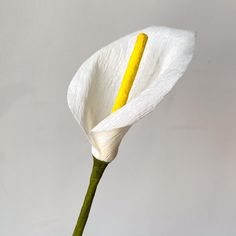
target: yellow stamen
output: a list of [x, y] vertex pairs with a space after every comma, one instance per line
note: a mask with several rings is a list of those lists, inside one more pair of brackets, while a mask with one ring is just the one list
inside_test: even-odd
[[125, 105], [128, 99], [129, 93], [133, 84], [136, 75], [139, 67], [146, 44], [148, 37], [145, 33], [140, 33], [137, 38], [136, 41], [133, 51], [131, 55], [124, 75], [121, 84], [119, 91], [114, 103], [112, 110], [112, 112], [114, 112], [120, 108]]

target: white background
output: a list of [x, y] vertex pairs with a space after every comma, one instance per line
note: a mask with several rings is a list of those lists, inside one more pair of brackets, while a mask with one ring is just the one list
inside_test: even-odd
[[198, 35], [195, 57], [183, 78], [152, 114], [142, 120], [131, 129], [123, 141], [117, 159], [109, 166], [99, 187], [84, 236], [200, 236], [236, 236], [236, 230], [236, 91], [236, 42], [235, 23], [236, 4], [234, 0], [197, 0], [147, 0], [143, 1], [131, 0], [93, 0], [0, 0], [0, 236], [71, 236], [86, 189], [92, 161], [90, 151], [90, 146], [67, 106], [66, 96], [68, 84], [81, 63], [101, 47], [124, 35], [151, 25], [162, 25], [197, 31]]

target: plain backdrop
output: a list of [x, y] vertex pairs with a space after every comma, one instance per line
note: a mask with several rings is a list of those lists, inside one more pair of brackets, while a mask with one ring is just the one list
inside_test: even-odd
[[81, 63], [101, 47], [124, 35], [151, 25], [159, 25], [194, 30], [198, 35], [195, 56], [185, 75], [154, 112], [136, 124], [125, 137], [120, 148], [119, 155], [106, 171], [99, 187], [84, 236], [214, 236], [236, 236], [236, 230], [236, 77], [236, 43], [235, 22], [236, 2], [232, 0], [147, 0], [143, 1], [129, 0], [0, 0], [0, 236], [71, 236], [86, 190], [92, 162], [89, 144], [68, 108], [66, 98], [68, 84]]

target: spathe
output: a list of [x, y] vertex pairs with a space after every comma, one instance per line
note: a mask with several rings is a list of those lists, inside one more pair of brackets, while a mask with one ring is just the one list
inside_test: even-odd
[[[172, 88], [185, 71], [192, 58], [195, 41], [195, 36], [193, 32], [163, 27], [154, 27], [147, 28], [124, 37], [112, 43], [98, 51], [87, 60], [83, 64], [76, 73], [70, 84], [68, 91], [68, 104], [73, 114], [78, 122], [84, 130], [92, 146], [92, 153], [97, 159], [108, 162], [112, 161], [116, 156], [120, 142], [127, 131], [135, 122], [154, 110], [156, 106]], [[111, 110], [118, 90], [137, 35], [140, 32], [146, 33], [149, 37], [137, 75], [129, 96], [127, 104], [112, 114]]]

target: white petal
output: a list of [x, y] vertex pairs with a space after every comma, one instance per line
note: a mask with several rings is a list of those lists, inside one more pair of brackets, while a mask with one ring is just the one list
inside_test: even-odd
[[[127, 131], [127, 127], [131, 126], [135, 122], [153, 110], [156, 106], [171, 89], [184, 72], [192, 58], [195, 39], [193, 32], [162, 27], [151, 27], [146, 29], [136, 32], [118, 40], [100, 50], [87, 60], [80, 68], [74, 77], [69, 87], [68, 94], [68, 103], [71, 110], [77, 120], [86, 132], [93, 147], [93, 152], [99, 159], [109, 161], [113, 159], [116, 154], [119, 144], [122, 138]], [[110, 112], [123, 75], [137, 35], [140, 31], [147, 34], [149, 38], [136, 78], [129, 97], [128, 103], [120, 109], [113, 113]]]

